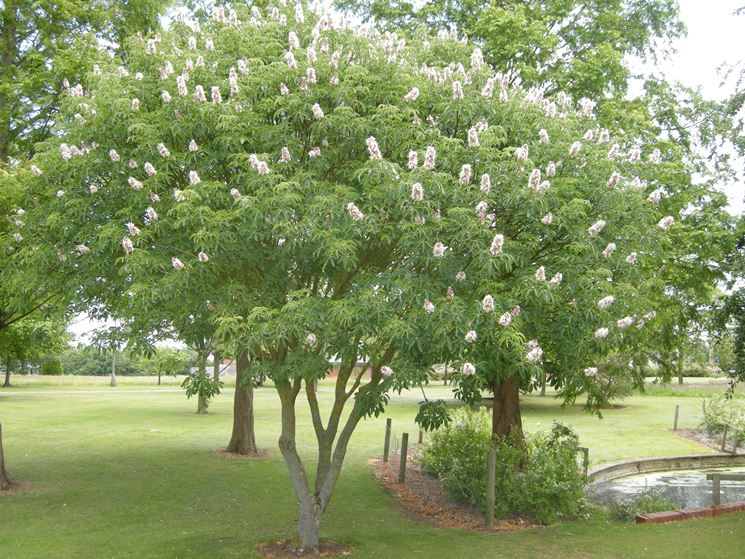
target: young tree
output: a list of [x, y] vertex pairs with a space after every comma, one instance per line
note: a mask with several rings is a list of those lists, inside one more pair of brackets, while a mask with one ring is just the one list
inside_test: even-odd
[[[239, 13], [215, 9], [213, 21], [198, 30], [178, 22], [159, 38], [129, 42], [126, 74], [105, 63], [88, 90], [75, 87], [65, 105], [59, 140], [47, 142], [32, 162], [38, 172], [17, 174], [27, 189], [28, 236], [20, 245], [45, 265], [78, 273], [80, 299], [101, 305], [126, 293], [134, 306], [168, 297], [199, 317], [206, 308], [226, 350], [242, 355], [241, 368], [250, 380], [264, 374], [272, 380], [281, 401], [281, 448], [299, 506], [298, 537], [302, 552], [318, 549], [320, 521], [334, 491], [350, 440], [360, 420], [383, 412], [391, 391], [426, 383], [431, 366], [447, 361], [456, 365], [458, 395], [473, 399], [482, 387], [494, 391], [498, 434], [519, 428], [518, 387], [533, 382], [544, 354], [568, 399], [588, 390], [594, 400], [594, 363], [641, 335], [649, 295], [664, 288], [650, 263], [667, 247], [666, 230], [677, 227], [676, 218], [659, 214], [656, 178], [661, 153], [630, 138], [612, 138], [593, 120], [591, 100], [573, 101], [560, 92], [553, 100], [512, 88], [484, 63], [480, 50], [446, 33], [438, 38], [422, 35], [410, 44], [394, 35], [365, 35], [334, 26], [330, 17], [310, 14], [298, 7]], [[299, 397], [308, 402], [318, 446], [315, 476], [311, 478], [298, 451], [296, 416]], [[331, 407], [325, 421], [313, 385], [327, 373], [332, 355], [341, 359]], [[427, 402], [417, 418], [428, 429], [447, 419], [442, 403]], [[612, 322], [618, 331], [606, 338], [596, 332]]]
[[182, 374], [189, 371], [192, 361], [188, 353], [184, 351], [162, 347], [156, 349], [154, 353], [149, 359], [152, 364], [155, 368], [157, 375], [157, 384], [161, 385], [161, 378], [162, 374], [173, 375]]

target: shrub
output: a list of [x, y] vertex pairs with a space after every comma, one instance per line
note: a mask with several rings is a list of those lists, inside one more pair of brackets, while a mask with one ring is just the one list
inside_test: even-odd
[[49, 357], [43, 359], [40, 366], [40, 375], [62, 375], [63, 373], [62, 363], [59, 357]]
[[495, 517], [517, 516], [528, 517], [548, 525], [561, 516], [575, 516], [583, 510], [585, 479], [577, 463], [578, 437], [569, 427], [555, 423], [549, 433], [539, 432], [526, 438], [526, 447], [516, 446], [506, 439], [493, 443], [488, 413], [462, 410], [455, 413], [451, 424], [434, 432], [424, 447], [420, 460], [425, 471], [439, 477], [448, 496], [455, 501], [476, 506], [483, 511], [486, 503], [486, 460], [491, 449], [496, 448], [497, 457]]
[[745, 403], [741, 400], [729, 399], [722, 395], [714, 398], [704, 398], [702, 403], [703, 411], [703, 419], [702, 428], [708, 433], [712, 435], [717, 435], [723, 432], [725, 423], [732, 428], [737, 429], [739, 434], [738, 439], [745, 442]]
[[627, 521], [634, 521], [637, 515], [674, 510], [680, 507], [674, 503], [668, 500], [659, 488], [654, 488], [639, 495], [631, 498], [621, 499], [615, 502], [611, 509], [612, 516], [620, 520]]

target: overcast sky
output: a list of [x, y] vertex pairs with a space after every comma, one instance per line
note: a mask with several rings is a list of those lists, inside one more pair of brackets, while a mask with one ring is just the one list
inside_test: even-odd
[[[734, 11], [739, 7], [745, 6], [745, 0], [680, 0], [681, 18], [688, 28], [687, 36], [673, 43], [676, 51], [669, 59], [660, 61], [657, 66], [649, 68], [660, 72], [672, 80], [679, 81], [688, 86], [700, 87], [707, 98], [722, 99], [731, 94], [731, 87], [719, 87], [722, 79], [717, 69], [724, 63], [732, 64], [745, 60], [745, 16], [733, 16]], [[733, 213], [741, 214], [745, 206], [743, 200], [745, 193], [742, 182], [737, 182], [723, 187], [730, 200], [730, 208]], [[101, 325], [81, 317], [71, 325], [70, 330], [77, 336], [82, 336]]]

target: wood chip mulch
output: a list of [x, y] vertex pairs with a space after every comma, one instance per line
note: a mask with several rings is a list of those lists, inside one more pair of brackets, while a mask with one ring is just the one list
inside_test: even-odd
[[[697, 443], [705, 447], [715, 450], [719, 453], [721, 453], [721, 436], [710, 435], [697, 429], [679, 429], [676, 431], [669, 429], [668, 430], [679, 436]], [[745, 448], [741, 448], [745, 445], [741, 443], [738, 447], [737, 454], [745, 453]], [[732, 449], [732, 440], [730, 437], [727, 447], [728, 449]]]
[[289, 559], [306, 556], [317, 557], [344, 557], [352, 555], [353, 549], [348, 545], [328, 539], [321, 539], [319, 543], [319, 552], [315, 554], [305, 554], [298, 552], [292, 539], [284, 540], [259, 544], [256, 548], [257, 553], [261, 556], [268, 559]]
[[[370, 460], [376, 480], [401, 504], [407, 516], [415, 522], [446, 528], [458, 528], [475, 531], [486, 531], [484, 517], [472, 507], [455, 503], [449, 500], [439, 479], [422, 471], [412, 458], [419, 451], [415, 448], [409, 450], [405, 484], [398, 484], [399, 456], [392, 454], [388, 464], [377, 458]], [[494, 531], [507, 531], [536, 526], [522, 519], [494, 519]]]

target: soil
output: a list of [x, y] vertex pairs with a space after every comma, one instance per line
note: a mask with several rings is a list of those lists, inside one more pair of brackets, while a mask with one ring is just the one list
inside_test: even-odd
[[222, 448], [213, 451], [216, 455], [230, 458], [239, 459], [253, 459], [266, 458], [272, 456], [271, 452], [264, 450], [258, 450], [256, 454], [245, 455], [239, 453], [229, 452]]
[[307, 555], [299, 554], [295, 548], [295, 541], [290, 539], [280, 541], [263, 543], [258, 545], [256, 549], [258, 554], [263, 557], [269, 559], [288, 559], [306, 556], [317, 557], [344, 557], [352, 555], [353, 549], [348, 545], [328, 539], [321, 539], [319, 543], [319, 553], [312, 555]]
[[[697, 429], [679, 429], [675, 431], [668, 429], [672, 432], [682, 437], [697, 443], [708, 448], [721, 452], [721, 436], [711, 435]], [[742, 443], [737, 450], [737, 454], [745, 453], [745, 448], [742, 448]], [[732, 448], [731, 438], [727, 445], [728, 450]]]
[[[385, 463], [380, 459], [370, 459], [376, 479], [402, 506], [407, 516], [415, 522], [445, 528], [458, 528], [475, 531], [486, 531], [484, 516], [472, 507], [452, 502], [447, 496], [439, 479], [422, 471], [415, 461], [420, 447], [413, 447], [409, 452], [407, 463], [405, 484], [398, 484], [399, 455], [391, 454], [389, 463]], [[522, 519], [494, 519], [494, 531], [506, 531], [536, 526]]]
[[11, 480], [10, 485], [3, 490], [0, 490], [0, 496], [5, 495], [24, 493], [31, 490], [33, 486], [30, 482]]

